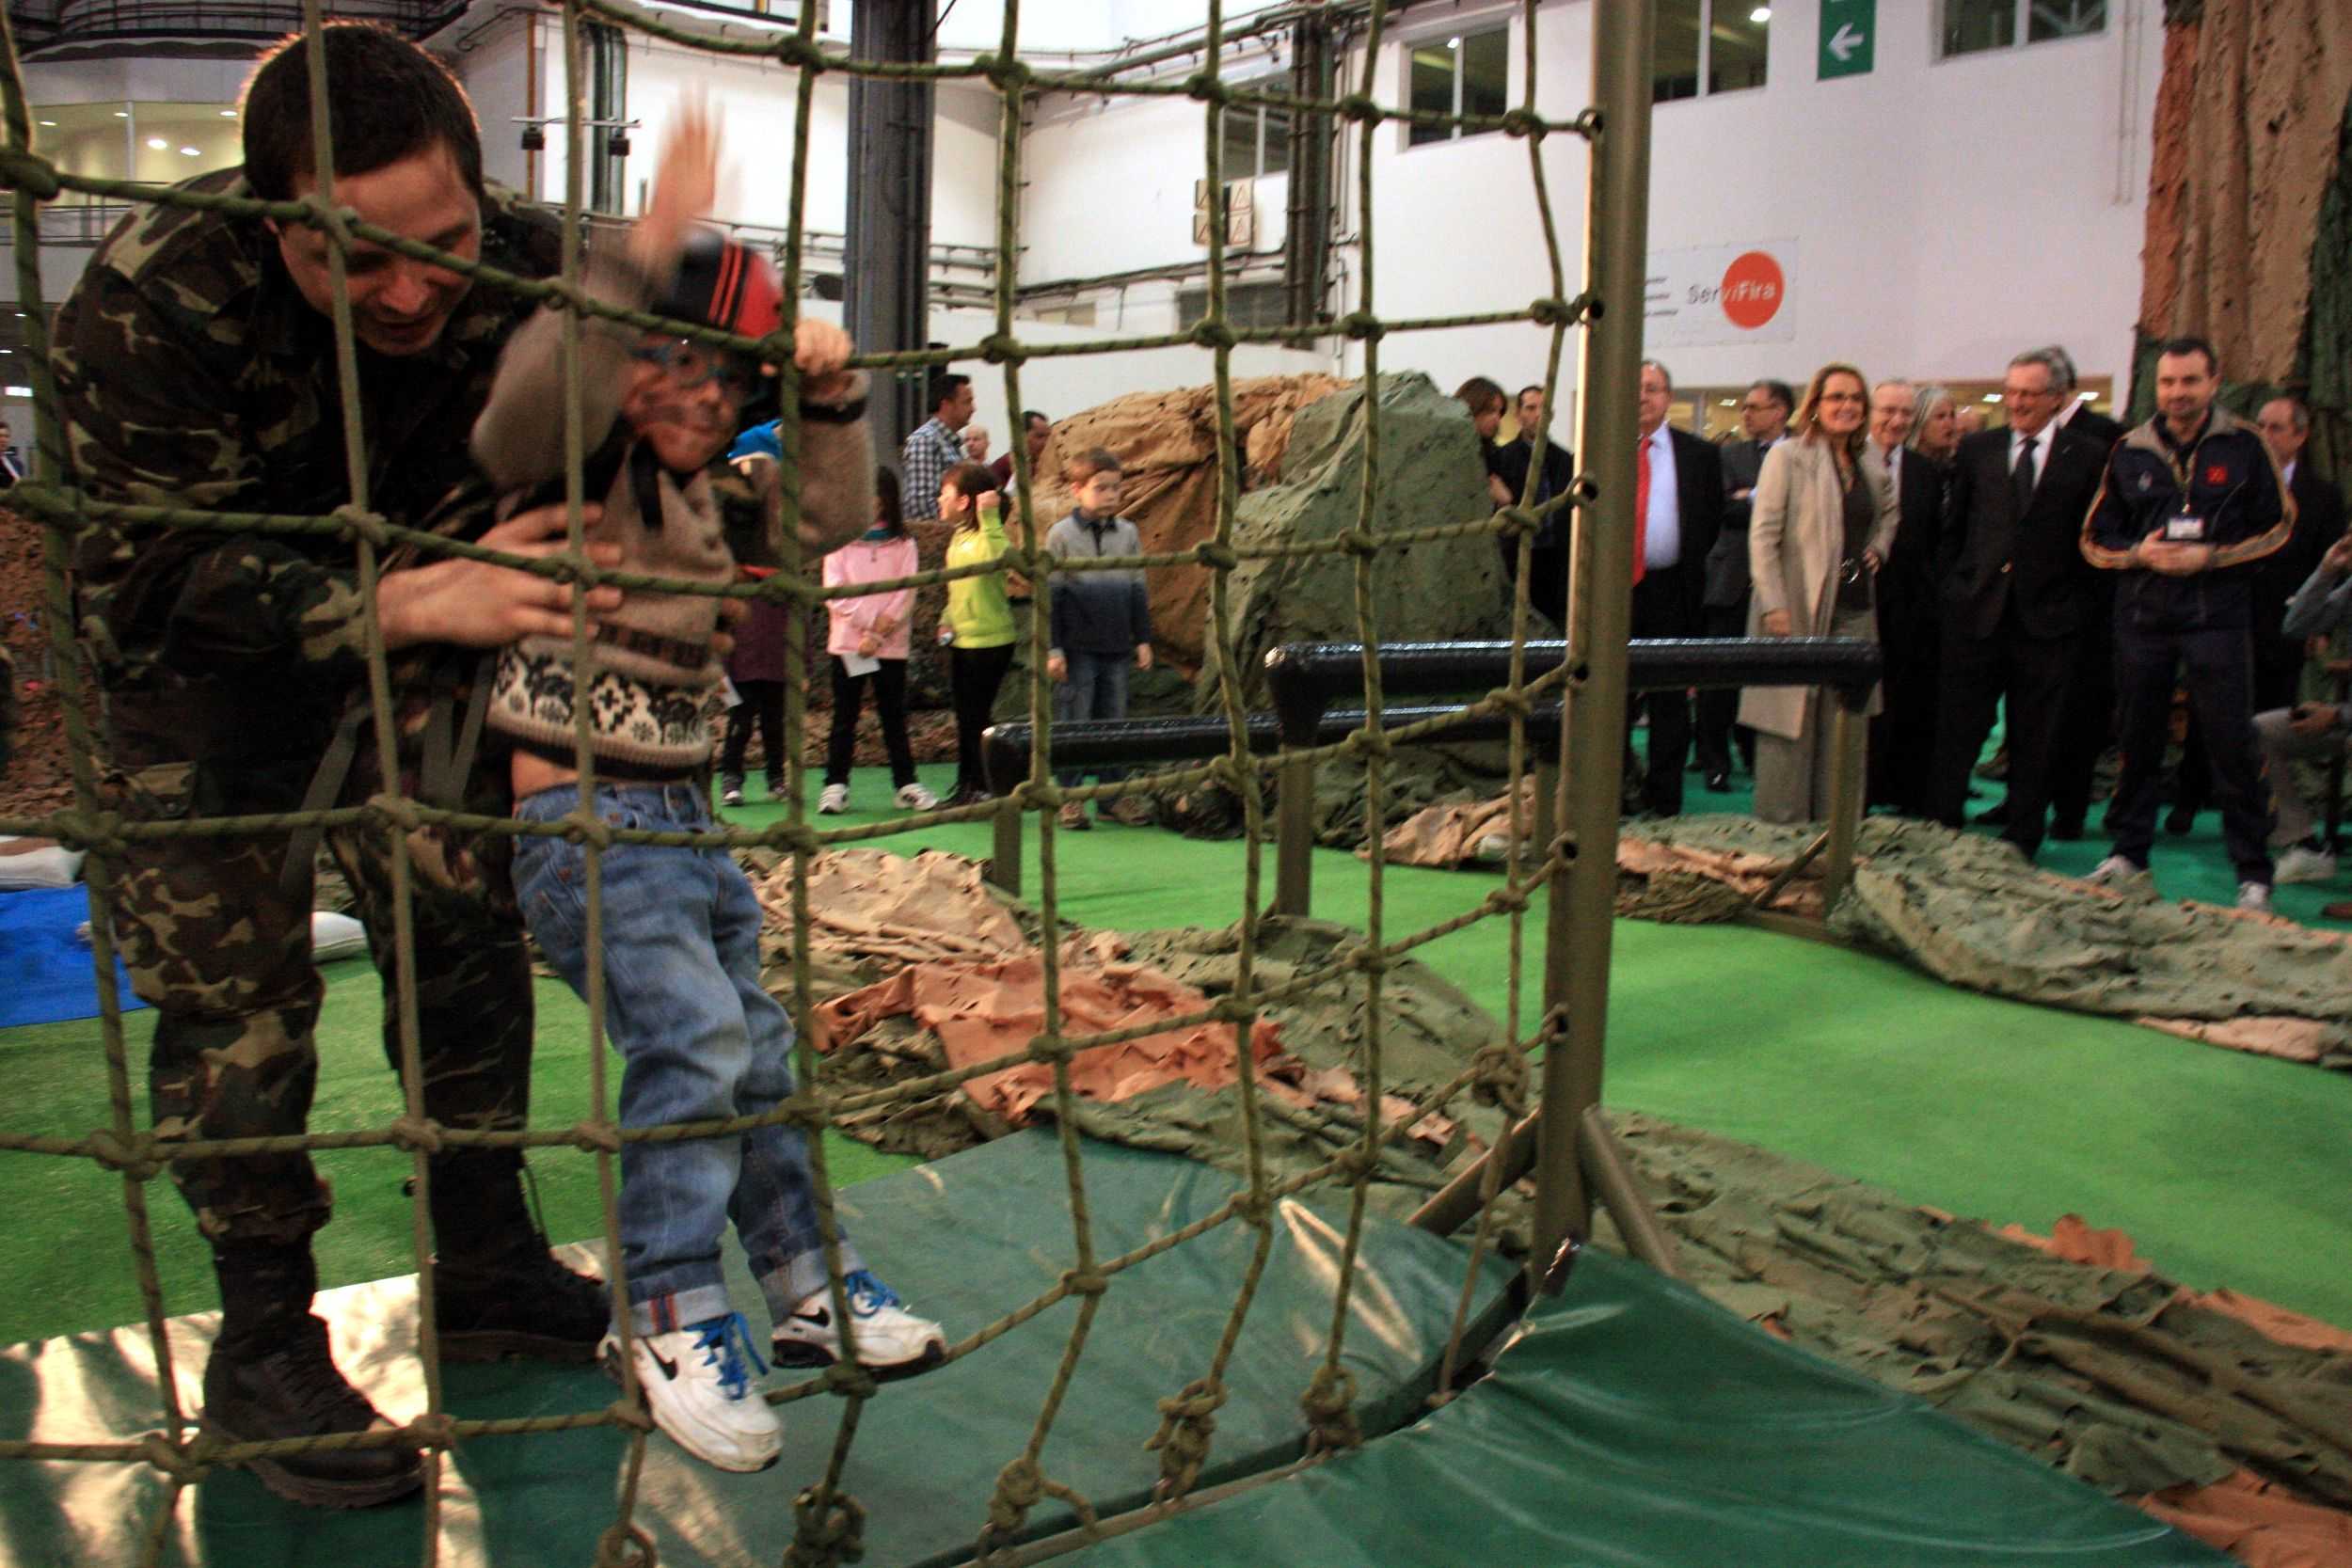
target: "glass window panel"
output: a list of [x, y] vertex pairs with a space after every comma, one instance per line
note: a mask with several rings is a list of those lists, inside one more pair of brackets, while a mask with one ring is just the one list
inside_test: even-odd
[[173, 103], [142, 102], [132, 104], [134, 139], [134, 180], [167, 184], [241, 162], [241, 132], [231, 105], [217, 103]]
[[1760, 87], [1766, 83], [1770, 8], [1756, 0], [1712, 0], [1714, 10], [1708, 66], [1708, 92], [1714, 93]]
[[1263, 111], [1263, 141], [1259, 172], [1268, 175], [1286, 173], [1289, 167], [1292, 119], [1289, 110], [1267, 108]]
[[1228, 181], [1254, 177], [1257, 171], [1258, 111], [1254, 108], [1232, 108], [1222, 116], [1222, 177]]
[[1942, 33], [1942, 55], [1947, 57], [2012, 45], [2016, 36], [2016, 0], [1944, 0], [1944, 24]]
[[1696, 97], [1699, 89], [1700, 21], [1705, 0], [1662, 0], [1657, 9], [1657, 32], [1653, 76], [1653, 102], [1663, 102]]
[[[1454, 113], [1454, 53], [1442, 39], [1411, 50], [1408, 107], [1416, 112]], [[1452, 128], [1415, 124], [1409, 127], [1408, 146], [1452, 138]]]
[[[122, 102], [39, 106], [33, 110], [35, 146], [65, 173], [95, 179], [126, 180], [133, 177], [130, 151], [132, 146], [131, 105]], [[80, 192], [62, 192], [56, 200], [67, 205], [90, 205], [103, 200]]]
[[2095, 34], [2104, 30], [2106, 8], [2106, 0], [2032, 0], [2027, 16], [2027, 42], [2036, 42], [2049, 40]]
[[1500, 117], [1509, 108], [1508, 87], [1509, 31], [1506, 26], [1463, 37], [1459, 53], [1462, 76], [1461, 113]]

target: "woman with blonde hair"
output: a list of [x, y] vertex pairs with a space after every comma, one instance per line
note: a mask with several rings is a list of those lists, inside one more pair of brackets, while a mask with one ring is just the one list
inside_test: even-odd
[[[1887, 470], [1866, 439], [1868, 383], [1851, 364], [1832, 363], [1814, 372], [1791, 424], [1792, 436], [1768, 452], [1755, 488], [1748, 543], [1753, 587], [1750, 636], [1877, 638], [1873, 580], [1891, 546], [1900, 515]], [[1756, 813], [1759, 819], [1782, 824], [1825, 817], [1835, 768], [1824, 721], [1825, 689], [1750, 688], [1742, 692], [1739, 720], [1757, 731]]]

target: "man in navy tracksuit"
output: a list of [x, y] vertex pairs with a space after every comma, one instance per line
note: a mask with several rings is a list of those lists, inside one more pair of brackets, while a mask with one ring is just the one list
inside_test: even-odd
[[2280, 549], [2291, 535], [2294, 512], [2269, 451], [2254, 429], [2214, 405], [2218, 364], [2209, 342], [2185, 337], [2164, 343], [2155, 365], [2157, 417], [2131, 431], [2113, 449], [2100, 493], [2084, 523], [2081, 550], [2092, 566], [2121, 573], [2115, 603], [2115, 650], [2122, 768], [2112, 816], [2112, 851], [2090, 879], [2118, 886], [2153, 887], [2148, 868], [2162, 785], [2162, 768], [2175, 680], [2185, 678], [2193, 712], [2207, 739], [2215, 799], [2222, 812], [2225, 846], [2237, 872], [2240, 908], [2267, 909], [2274, 867], [2266, 847], [2268, 801], [2251, 722], [2251, 591], [2254, 563]]

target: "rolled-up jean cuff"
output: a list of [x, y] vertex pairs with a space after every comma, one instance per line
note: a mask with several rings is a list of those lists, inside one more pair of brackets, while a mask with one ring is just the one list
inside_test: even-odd
[[640, 1336], [671, 1332], [723, 1315], [734, 1309], [723, 1282], [713, 1282], [668, 1291], [630, 1304], [630, 1322], [633, 1331]]
[[[780, 1325], [803, 1301], [826, 1289], [830, 1281], [821, 1247], [796, 1257], [781, 1267], [759, 1276], [759, 1283], [774, 1322]], [[841, 1272], [845, 1276], [866, 1267], [855, 1247], [844, 1237], [840, 1246]]]

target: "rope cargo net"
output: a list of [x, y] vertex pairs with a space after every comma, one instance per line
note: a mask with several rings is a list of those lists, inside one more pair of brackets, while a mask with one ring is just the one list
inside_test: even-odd
[[[31, 350], [42, 470], [11, 502], [43, 520], [45, 601], [73, 768], [74, 805], [47, 817], [0, 824], [86, 849], [109, 1123], [79, 1139], [0, 1133], [0, 1152], [89, 1160], [119, 1174], [161, 1406], [159, 1429], [108, 1444], [0, 1442], [0, 1460], [152, 1465], [169, 1487], [146, 1527], [143, 1561], [160, 1560], [183, 1491], [217, 1465], [304, 1449], [407, 1444], [425, 1450], [423, 1560], [437, 1560], [442, 1456], [454, 1443], [612, 1425], [629, 1433], [613, 1522], [599, 1540], [598, 1568], [650, 1561], [654, 1544], [635, 1517], [649, 1423], [626, 1348], [621, 1396], [600, 1411], [539, 1418], [456, 1419], [443, 1410], [426, 1204], [429, 1153], [457, 1148], [580, 1149], [597, 1163], [607, 1281], [624, 1300], [615, 1158], [628, 1141], [718, 1137], [780, 1122], [806, 1129], [835, 1314], [846, 1323], [836, 1216], [819, 1131], [843, 1117], [946, 1095], [966, 1081], [1026, 1062], [1048, 1062], [1068, 1195], [1068, 1266], [1056, 1286], [949, 1345], [948, 1360], [973, 1355], [1067, 1298], [1078, 1298], [1067, 1343], [1025, 1445], [1007, 1458], [992, 1497], [972, 1500], [977, 1553], [1006, 1551], [1040, 1501], [1056, 1497], [1090, 1528], [1096, 1510], [1049, 1471], [1045, 1452], [1104, 1298], [1135, 1265], [1231, 1223], [1252, 1228], [1255, 1247], [1218, 1339], [1193, 1381], [1162, 1399], [1160, 1431], [1133, 1434], [1162, 1454], [1155, 1508], [1183, 1498], [1210, 1459], [1216, 1409], [1273, 1244], [1276, 1200], [1321, 1186], [1350, 1194], [1327, 1347], [1301, 1399], [1311, 1456], [1360, 1442], [1342, 1354], [1369, 1182], [1383, 1146], [1468, 1092], [1524, 1114], [1530, 1052], [1560, 1038], [1559, 1008], [1523, 1027], [1527, 912], [1535, 891], [1565, 879], [1574, 836], [1563, 832], [1544, 859], [1520, 854], [1533, 824], [1513, 789], [1503, 884], [1464, 914], [1426, 929], [1392, 936], [1383, 916], [1383, 837], [1391, 752], [1463, 716], [1510, 716], [1509, 776], [1529, 770], [1525, 719], [1535, 699], [1566, 689], [1583, 657], [1577, 623], [1557, 668], [1528, 672], [1530, 552], [1547, 513], [1590, 504], [1591, 484], [1535, 507], [1536, 464], [1523, 503], [1444, 527], [1382, 531], [1374, 525], [1381, 473], [1376, 400], [1382, 342], [1389, 334], [1526, 322], [1547, 330], [1546, 402], [1552, 403], [1569, 334], [1598, 314], [1590, 295], [1570, 295], [1540, 147], [1547, 135], [1598, 136], [1596, 113], [1550, 122], [1536, 113], [1535, 0], [1521, 0], [1524, 93], [1502, 116], [1407, 111], [1372, 96], [1389, 7], [1370, 5], [1359, 90], [1330, 100], [1233, 87], [1221, 79], [1223, 6], [1211, 0], [1200, 70], [1179, 81], [1130, 81], [1035, 70], [1018, 59], [1019, 5], [1008, 0], [998, 50], [955, 65], [860, 62], [818, 47], [815, 6], [802, 6], [797, 30], [771, 41], [711, 40], [669, 25], [620, 0], [564, 0], [562, 26], [571, 106], [561, 276], [543, 282], [446, 255], [337, 209], [326, 159], [314, 198], [270, 202], [67, 175], [36, 150], [13, 30], [6, 30], [4, 182], [12, 188], [17, 290]], [[400, 794], [390, 679], [373, 610], [382, 554], [392, 546], [493, 562], [580, 583], [770, 598], [790, 613], [786, 736], [803, 735], [808, 618], [829, 599], [1009, 570], [1038, 585], [1027, 616], [1032, 766], [1009, 801], [1038, 815], [1044, 1028], [1020, 1052], [882, 1089], [820, 1089], [813, 1053], [808, 867], [828, 847], [993, 816], [994, 801], [822, 832], [806, 822], [802, 746], [787, 746], [785, 820], [769, 828], [684, 834], [614, 829], [585, 808], [595, 776], [585, 703], [577, 715], [582, 809], [546, 826], [440, 809]], [[1109, 561], [1055, 559], [1042, 548], [1025, 443], [1012, 441], [1014, 548], [989, 564], [827, 590], [798, 542], [800, 447], [791, 347], [802, 298], [803, 227], [814, 90], [825, 71], [898, 82], [985, 79], [1000, 97], [994, 329], [978, 342], [923, 352], [860, 355], [852, 365], [900, 372], [977, 357], [1000, 367], [1006, 407], [1023, 409], [1022, 366], [1032, 357], [1196, 344], [1214, 355], [1218, 461], [1216, 536], [1192, 550]], [[1374, 299], [1374, 135], [1386, 121], [1504, 134], [1526, 143], [1551, 291], [1521, 309], [1387, 322], [1363, 309], [1324, 325], [1240, 328], [1228, 318], [1224, 224], [1207, 224], [1207, 315], [1184, 333], [1045, 345], [1022, 342], [1014, 315], [1024, 97], [1060, 89], [1109, 96], [1184, 96], [1203, 104], [1207, 188], [1223, 189], [1221, 119], [1230, 107], [1266, 107], [1355, 126], [1362, 300]], [[782, 490], [769, 519], [785, 564], [762, 583], [716, 587], [591, 566], [581, 537], [583, 433], [576, 372], [564, 401], [571, 544], [566, 556], [532, 561], [405, 526], [372, 512], [343, 257], [358, 239], [565, 310], [566, 371], [576, 371], [581, 317], [595, 315], [755, 355], [783, 376]], [[305, 516], [110, 504], [80, 495], [67, 467], [40, 281], [38, 207], [64, 191], [313, 226], [328, 237], [350, 501], [328, 516]], [[110, 923], [110, 859], [135, 841], [182, 834], [235, 836], [358, 822], [388, 840], [397, 927], [405, 1113], [389, 1125], [274, 1138], [163, 1140], [135, 1122]], [[370, 611], [368, 700], [385, 780], [365, 804], [315, 813], [135, 824], [102, 807], [84, 672], [74, 656], [65, 539], [91, 518], [157, 529], [334, 535], [350, 542]], [[145, 1186], [172, 1160], [389, 1146], [410, 1154], [425, 1411], [403, 1428], [269, 1443], [224, 1443], [200, 1433], [176, 1390]], [[771, 59], [798, 73], [789, 214], [780, 249], [784, 322], [761, 340], [594, 302], [580, 289], [583, 212], [582, 30], [593, 19], [713, 55]], [[771, 847], [790, 857], [796, 1094], [760, 1116], [624, 1131], [613, 1117], [605, 1052], [598, 850], [617, 843]], [[435, 822], [471, 832], [570, 834], [589, 846], [587, 1001], [593, 1114], [578, 1125], [494, 1132], [437, 1125], [422, 1111], [407, 832]], [[1197, 1014], [1088, 1036], [1062, 1032], [1056, 812], [1062, 803], [1203, 784], [1219, 785], [1241, 802], [1246, 847], [1233, 990]], [[1062, 573], [1206, 566], [1225, 754], [1202, 765], [1077, 788], [1054, 784], [1048, 651], [1050, 583]], [[1118, 1257], [1098, 1251], [1073, 1106], [1071, 1058], [1088, 1049], [1201, 1024], [1230, 1029], [1247, 1178], [1221, 1206], [1196, 1222]], [[1363, 459], [1356, 526], [1330, 540], [1243, 546], [1234, 537], [1241, 472], [1230, 361], [1237, 344], [1307, 344], [1338, 334], [1361, 345]], [[1342, 743], [1253, 758], [1241, 691], [1228, 579], [1242, 560], [1318, 555], [1351, 561], [1365, 722]], [[1374, 587], [1386, 551], [1404, 545], [1491, 536], [1516, 547], [1510, 682], [1439, 720], [1385, 731]], [[1277, 989], [1256, 984], [1267, 780], [1288, 760], [1357, 758], [1366, 774], [1367, 924], [1329, 961]], [[1507, 922], [1509, 962], [1505, 1027], [1449, 1083], [1404, 1113], [1383, 1115], [1383, 974], [1414, 949], [1491, 918]], [[1353, 987], [1363, 999], [1361, 1139], [1313, 1169], [1278, 1181], [1267, 1176], [1250, 1030], [1263, 1008]], [[824, 1373], [765, 1394], [773, 1403], [830, 1395], [844, 1402], [821, 1475], [797, 1495], [792, 1565], [853, 1561], [866, 1508], [844, 1483], [872, 1378], [847, 1356]], [[1487, 1160], [1477, 1230], [1437, 1387], [1454, 1381], [1502, 1165]], [[319, 0], [305, 0], [314, 146], [331, 146]], [[575, 648], [587, 649], [588, 613], [574, 598]]]

